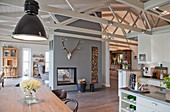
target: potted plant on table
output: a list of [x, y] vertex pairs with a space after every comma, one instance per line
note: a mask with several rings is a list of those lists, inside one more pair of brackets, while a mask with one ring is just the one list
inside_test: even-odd
[[164, 80], [163, 84], [167, 85], [166, 86], [166, 100], [170, 101], [170, 77], [165, 77]]
[[123, 62], [123, 67], [121, 68], [125, 69], [128, 69], [128, 63], [127, 62]]

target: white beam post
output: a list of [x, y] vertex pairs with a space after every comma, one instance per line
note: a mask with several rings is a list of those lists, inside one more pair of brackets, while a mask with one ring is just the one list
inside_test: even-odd
[[109, 46], [109, 42], [107, 41], [103, 41], [102, 44], [102, 80], [103, 78], [102, 82], [105, 87], [110, 87], [110, 55]]

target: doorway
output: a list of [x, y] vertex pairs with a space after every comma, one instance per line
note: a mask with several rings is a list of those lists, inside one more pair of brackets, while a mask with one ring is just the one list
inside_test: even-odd
[[22, 66], [23, 70], [23, 74], [22, 72], [23, 76], [31, 76], [31, 49], [27, 48], [23, 48], [23, 68]]

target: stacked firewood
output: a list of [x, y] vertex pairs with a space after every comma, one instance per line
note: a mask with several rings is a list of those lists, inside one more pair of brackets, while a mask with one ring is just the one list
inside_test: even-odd
[[85, 79], [80, 79], [79, 78], [78, 83], [85, 84], [86, 83]]

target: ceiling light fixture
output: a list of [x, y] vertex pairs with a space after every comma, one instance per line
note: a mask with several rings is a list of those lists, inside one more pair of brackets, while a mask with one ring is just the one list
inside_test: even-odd
[[47, 40], [47, 38], [45, 30], [43, 26], [43, 25], [38, 17], [37, 18], [39, 6], [38, 2], [37, 2], [34, 0], [26, 0], [24, 5], [25, 9], [24, 8], [25, 14], [22, 18], [21, 18], [16, 27], [12, 35], [12, 38], [21, 40], [36, 41], [40, 41]]

